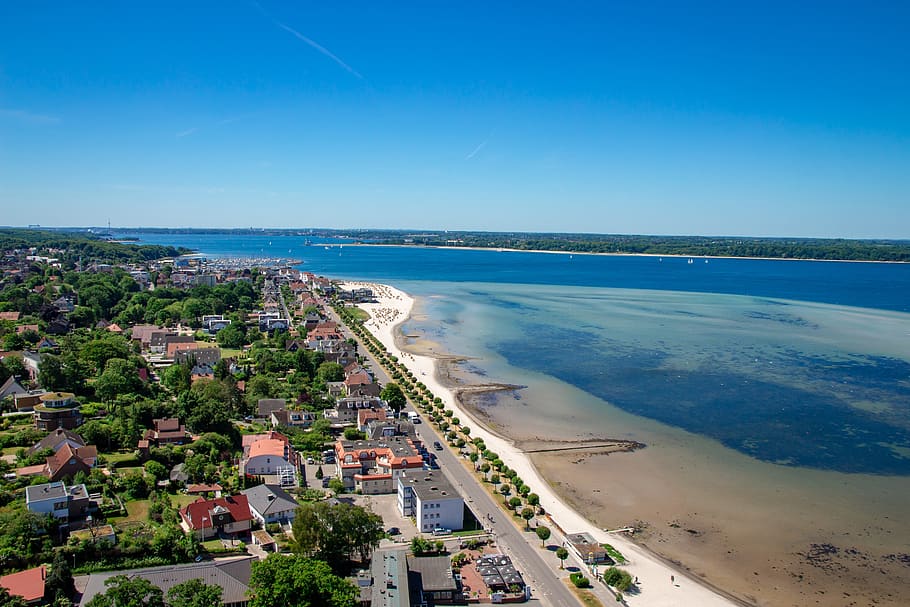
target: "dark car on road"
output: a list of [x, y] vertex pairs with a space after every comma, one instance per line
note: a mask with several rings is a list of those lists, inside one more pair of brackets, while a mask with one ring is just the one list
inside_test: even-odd
[[435, 450], [442, 450], [443, 448], [443, 447], [439, 441], [434, 441], [434, 443], [433, 445]]

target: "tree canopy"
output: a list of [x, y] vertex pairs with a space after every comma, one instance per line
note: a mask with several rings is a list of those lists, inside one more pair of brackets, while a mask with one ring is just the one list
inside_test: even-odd
[[254, 563], [250, 583], [250, 591], [251, 597], [249, 607], [354, 607], [359, 592], [352, 584], [340, 577], [336, 576], [325, 562], [297, 555], [290, 556], [271, 554], [265, 560]]

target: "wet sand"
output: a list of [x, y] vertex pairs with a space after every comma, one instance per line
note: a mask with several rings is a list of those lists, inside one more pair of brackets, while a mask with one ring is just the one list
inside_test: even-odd
[[[607, 530], [631, 526], [638, 528], [635, 541], [717, 587], [751, 604], [774, 606], [823, 605], [827, 606], [910, 605], [910, 523], [906, 516], [910, 480], [902, 477], [873, 477], [778, 466], [754, 460], [707, 439], [638, 418], [604, 404], [615, 424], [614, 438], [633, 436], [647, 446], [641, 449], [578, 449], [579, 441], [607, 440], [575, 427], [595, 427], [587, 422], [575, 426], [520, 412], [527, 406], [521, 400], [463, 398], [470, 412], [512, 439], [559, 495], [584, 516]], [[445, 380], [457, 386], [465, 383], [465, 374], [449, 373]], [[561, 442], [568, 450], [539, 452], [539, 444], [555, 445]]]
[[460, 407], [490, 430], [515, 442], [563, 501], [603, 529], [637, 526], [635, 542], [745, 603], [774, 606], [821, 605], [910, 605], [910, 522], [905, 515], [910, 478], [856, 475], [780, 466], [757, 461], [702, 437], [637, 417], [598, 400], [595, 407], [573, 408], [571, 416], [563, 415], [560, 400], [589, 401], [598, 399], [576, 388], [549, 380], [529, 391], [518, 385], [505, 385], [485, 376], [473, 359], [450, 355], [439, 345], [412, 331], [411, 336], [397, 335], [396, 345], [417, 355], [436, 357], [436, 379], [459, 396]]

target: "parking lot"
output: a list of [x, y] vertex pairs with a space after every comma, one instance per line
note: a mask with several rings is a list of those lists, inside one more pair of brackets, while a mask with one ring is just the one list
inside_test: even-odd
[[306, 486], [312, 488], [322, 488], [322, 481], [316, 478], [316, 472], [321, 466], [323, 473], [323, 479], [331, 479], [336, 473], [336, 468], [335, 464], [321, 464], [317, 463], [311, 464], [307, 463], [303, 465], [305, 469]]
[[395, 526], [400, 530], [401, 534], [394, 537], [396, 542], [410, 542], [413, 537], [418, 535], [416, 527], [410, 518], [402, 516], [398, 511], [396, 494], [384, 494], [382, 495], [346, 495], [345, 498], [352, 498], [356, 504], [368, 508], [383, 518], [385, 530]]

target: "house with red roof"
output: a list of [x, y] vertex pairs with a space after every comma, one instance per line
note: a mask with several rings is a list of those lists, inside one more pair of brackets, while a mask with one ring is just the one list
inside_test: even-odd
[[280, 433], [272, 431], [262, 435], [248, 435], [243, 438], [243, 454], [240, 464], [240, 473], [249, 476], [276, 476], [278, 483], [284, 486], [296, 484], [296, 475], [300, 465], [300, 457], [291, 446], [287, 437]]
[[398, 476], [405, 470], [419, 470], [423, 468], [424, 462], [416, 444], [411, 438], [403, 436], [393, 436], [378, 440], [363, 440], [357, 441], [337, 440], [335, 448], [338, 475], [346, 488], [360, 491], [364, 494], [379, 494], [396, 492]]
[[239, 536], [248, 534], [251, 527], [253, 516], [250, 510], [247, 497], [241, 493], [234, 496], [220, 497], [210, 500], [200, 499], [189, 504], [179, 511], [181, 518], [181, 527], [188, 533], [194, 533], [203, 541], [217, 535]]
[[6, 589], [11, 596], [18, 596], [23, 598], [27, 604], [38, 604], [42, 602], [45, 592], [45, 582], [47, 575], [47, 568], [42, 564], [41, 566], [16, 573], [0, 576], [0, 586]]

